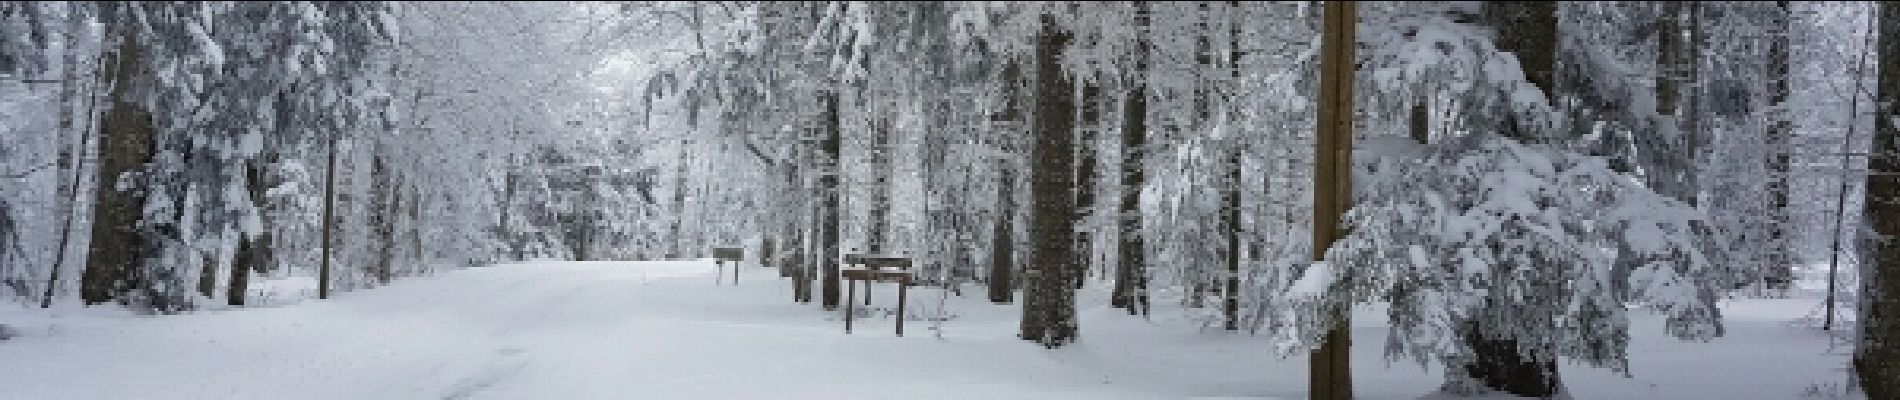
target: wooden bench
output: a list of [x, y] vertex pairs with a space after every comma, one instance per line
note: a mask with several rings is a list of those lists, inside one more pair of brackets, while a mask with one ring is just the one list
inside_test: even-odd
[[866, 306], [871, 304], [871, 282], [890, 282], [898, 284], [899, 291], [896, 320], [896, 335], [902, 337], [908, 287], [912, 285], [914, 273], [911, 269], [912, 261], [907, 258], [894, 256], [851, 254], [845, 257], [844, 263], [850, 265], [858, 265], [862, 267], [841, 269], [841, 277], [847, 282], [847, 298], [845, 302], [845, 328], [847, 335], [851, 332], [854, 316], [853, 310], [856, 282], [863, 281], [866, 288]]
[[716, 286], [723, 279], [724, 273], [724, 264], [730, 261], [733, 265], [733, 281], [735, 286], [738, 285], [738, 281], [740, 269], [738, 263], [743, 260], [744, 248], [734, 247], [717, 247], [713, 249], [713, 256], [717, 265], [719, 266], [719, 272], [715, 277]]

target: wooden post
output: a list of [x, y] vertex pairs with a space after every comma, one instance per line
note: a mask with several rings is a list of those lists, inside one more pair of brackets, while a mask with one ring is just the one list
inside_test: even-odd
[[[1324, 4], [1321, 73], [1318, 115], [1314, 195], [1313, 258], [1316, 262], [1325, 261], [1326, 250], [1343, 235], [1339, 223], [1350, 203], [1350, 157], [1352, 133], [1352, 87], [1354, 68], [1354, 45], [1355, 3], [1346, 1], [1329, 1]], [[1346, 400], [1352, 398], [1350, 363], [1350, 305], [1332, 316], [1333, 327], [1326, 333], [1322, 345], [1310, 355], [1309, 398], [1316, 400]]]
[[897, 280], [899, 287], [899, 294], [897, 310], [896, 335], [902, 338], [905, 313], [905, 305], [907, 298], [907, 290], [911, 283], [909, 275], [902, 275]]
[[847, 288], [847, 295], [845, 303], [845, 330], [847, 334], [851, 333], [853, 317], [853, 307], [855, 291], [855, 284], [852, 280], [844, 279], [844, 282]]

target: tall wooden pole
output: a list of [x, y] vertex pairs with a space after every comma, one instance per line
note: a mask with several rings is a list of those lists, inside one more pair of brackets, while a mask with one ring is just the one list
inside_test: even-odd
[[[1339, 223], [1350, 204], [1350, 163], [1353, 113], [1352, 90], [1354, 67], [1354, 42], [1355, 6], [1354, 2], [1328, 1], [1324, 6], [1321, 71], [1318, 116], [1314, 193], [1313, 260], [1324, 261], [1327, 249], [1344, 234]], [[1326, 333], [1322, 345], [1310, 355], [1310, 400], [1343, 400], [1352, 398], [1350, 366], [1350, 321], [1349, 306], [1334, 311], [1332, 328]]]

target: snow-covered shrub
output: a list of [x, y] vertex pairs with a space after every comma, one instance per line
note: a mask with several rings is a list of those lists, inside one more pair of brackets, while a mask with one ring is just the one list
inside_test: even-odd
[[1677, 338], [1705, 340], [1722, 334], [1713, 274], [1720, 272], [1705, 256], [1705, 219], [1700, 211], [1641, 186], [1634, 177], [1611, 170], [1604, 159], [1482, 134], [1450, 139], [1414, 157], [1380, 158], [1360, 173], [1356, 205], [1345, 218], [1351, 233], [1328, 252], [1334, 274], [1343, 274], [1343, 279], [1329, 279], [1334, 289], [1351, 291], [1358, 300], [1390, 300], [1391, 331], [1387, 356], [1457, 366], [1475, 362], [1474, 350], [1465, 342], [1464, 331], [1475, 325], [1486, 336], [1514, 339], [1526, 360], [1551, 361], [1561, 356], [1627, 373], [1628, 307], [1637, 304], [1668, 315], [1668, 330]]

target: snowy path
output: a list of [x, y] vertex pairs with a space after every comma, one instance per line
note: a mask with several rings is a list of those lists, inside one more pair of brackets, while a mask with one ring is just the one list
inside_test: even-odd
[[[456, 271], [289, 306], [144, 318], [100, 310], [0, 308], [0, 323], [16, 326], [23, 337], [0, 342], [0, 398], [41, 399], [649, 399], [1177, 399], [1198, 397], [1303, 398], [1305, 360], [1272, 358], [1264, 338], [1197, 330], [1166, 315], [1151, 323], [1099, 307], [1083, 311], [1084, 342], [1052, 352], [1014, 338], [1016, 309], [975, 299], [952, 299], [948, 308], [957, 315], [937, 338], [927, 322], [911, 321], [906, 337], [893, 337], [888, 317], [866, 318], [855, 335], [844, 335], [836, 314], [789, 302], [788, 286], [767, 269], [748, 267], [739, 287], [713, 285], [711, 262], [531, 263]], [[1806, 312], [1811, 300], [1749, 301], [1729, 308], [1730, 336], [1711, 343], [1680, 343], [1662, 337], [1656, 317], [1635, 321], [1632, 380], [1576, 365], [1565, 365], [1565, 378], [1579, 399], [1793, 399], [1808, 385], [1834, 380], [1843, 357], [1827, 355], [1824, 337], [1784, 324]], [[1385, 365], [1379, 310], [1362, 310], [1355, 331], [1355, 367], [1359, 395], [1368, 399], [1413, 399], [1432, 391], [1440, 376], [1408, 362]], [[936, 308], [937, 290], [914, 289], [911, 308], [927, 314]], [[878, 289], [877, 305], [893, 305], [894, 295], [887, 285]]]

